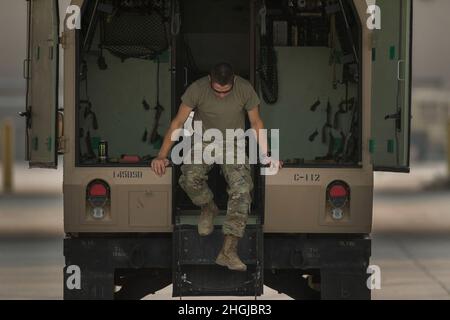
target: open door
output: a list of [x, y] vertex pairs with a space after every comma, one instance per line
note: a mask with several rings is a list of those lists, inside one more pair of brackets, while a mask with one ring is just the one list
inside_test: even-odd
[[27, 81], [26, 111], [19, 114], [26, 118], [26, 158], [32, 168], [57, 168], [57, 143], [56, 139], [57, 129], [58, 89], [58, 64], [59, 50], [58, 46], [59, 26], [58, 0], [28, 0], [28, 37], [27, 58], [24, 63], [24, 75]]
[[372, 95], [372, 138], [369, 145], [375, 171], [410, 172], [410, 136], [411, 114], [411, 59], [412, 37], [412, 0], [377, 0], [376, 4], [380, 9], [381, 29], [374, 30], [373, 41], [372, 70], [373, 74]]

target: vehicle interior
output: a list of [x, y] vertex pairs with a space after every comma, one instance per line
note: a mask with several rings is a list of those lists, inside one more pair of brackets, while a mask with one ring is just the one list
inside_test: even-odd
[[266, 0], [267, 12], [264, 24], [259, 26], [258, 62], [260, 83], [259, 88], [262, 99], [261, 112], [267, 128], [280, 130], [279, 150], [281, 158], [287, 166], [313, 167], [330, 166], [356, 166], [360, 160], [361, 114], [359, 77], [360, 71], [360, 29], [355, 10], [350, 1], [298, 1], [296, 5], [289, 1]]
[[[267, 129], [280, 129], [279, 158], [289, 167], [359, 167], [361, 159], [361, 93], [360, 78], [361, 28], [352, 1], [284, 0], [249, 1], [233, 0], [90, 0], [83, 6], [82, 25], [78, 38], [78, 66], [77, 159], [77, 166], [146, 166], [157, 154], [162, 142], [162, 138], [178, 108], [181, 95], [192, 82], [207, 74], [216, 62], [227, 61], [233, 65], [236, 73], [252, 82], [261, 99], [260, 112]], [[208, 181], [220, 209], [225, 210], [227, 201], [226, 185], [218, 166], [211, 171]], [[174, 167], [175, 216], [186, 216], [195, 208], [176, 182], [180, 174], [179, 166]], [[255, 165], [253, 169], [254, 185], [253, 216], [263, 216], [263, 178]]]

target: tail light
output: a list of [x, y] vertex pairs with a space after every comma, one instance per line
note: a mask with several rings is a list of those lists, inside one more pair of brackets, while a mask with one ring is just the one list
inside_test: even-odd
[[102, 219], [104, 216], [104, 208], [110, 199], [110, 187], [105, 181], [101, 180], [94, 180], [88, 184], [86, 192], [86, 199], [90, 206], [92, 211], [91, 212], [92, 216], [96, 219]]
[[340, 181], [334, 181], [328, 186], [327, 191], [327, 200], [331, 206], [332, 214], [333, 219], [338, 220], [342, 220], [344, 211], [344, 208], [348, 203], [350, 199], [350, 188], [346, 182]]

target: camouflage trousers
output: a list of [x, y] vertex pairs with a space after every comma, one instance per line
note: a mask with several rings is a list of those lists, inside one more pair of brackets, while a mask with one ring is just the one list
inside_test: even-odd
[[[223, 225], [223, 233], [226, 235], [233, 235], [239, 237], [243, 237], [251, 203], [251, 195], [250, 193], [253, 188], [250, 166], [249, 164], [221, 164], [221, 169], [228, 186], [227, 188], [228, 198], [227, 212], [225, 221]], [[213, 201], [213, 194], [207, 184], [208, 174], [213, 166], [212, 164], [184, 164], [181, 168], [182, 174], [179, 180], [180, 185], [196, 206], [203, 206]]]

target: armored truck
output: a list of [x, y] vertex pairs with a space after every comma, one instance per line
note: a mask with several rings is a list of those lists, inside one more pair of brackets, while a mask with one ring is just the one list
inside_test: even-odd
[[[262, 296], [265, 285], [296, 299], [370, 299], [372, 275], [370, 269], [374, 171], [408, 173], [410, 132], [412, 0], [105, 0], [73, 0], [68, 8], [59, 8], [57, 0], [28, 0], [28, 52], [24, 64], [27, 92], [26, 109], [21, 113], [27, 124], [27, 159], [31, 168], [58, 168], [58, 158], [63, 158], [64, 238], [64, 299], [140, 299], [172, 284], [173, 297], [200, 296]], [[180, 105], [180, 97], [191, 83], [208, 73], [212, 65], [222, 61], [230, 62], [238, 75], [250, 81], [261, 98], [260, 112], [266, 128], [279, 130], [279, 157], [285, 165], [276, 175], [260, 175], [261, 164], [252, 165], [253, 182], [252, 201], [246, 232], [238, 247], [239, 255], [248, 267], [246, 272], [232, 271], [214, 264], [222, 239], [221, 229], [227, 204], [226, 183], [219, 168], [212, 169], [207, 180], [221, 214], [214, 219], [215, 230], [209, 237], [199, 237], [196, 226], [199, 212], [179, 186], [180, 166], [173, 163], [161, 178], [151, 170], [150, 162], [158, 153], [163, 135]]]

